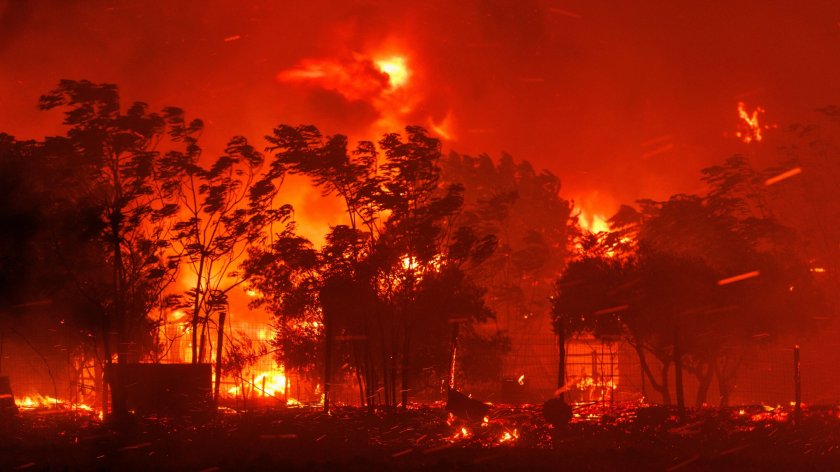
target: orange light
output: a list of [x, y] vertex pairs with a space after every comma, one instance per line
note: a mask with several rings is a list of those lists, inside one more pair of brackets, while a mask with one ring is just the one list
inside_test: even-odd
[[374, 61], [379, 70], [388, 75], [390, 85], [391, 89], [396, 89], [402, 87], [407, 83], [410, 73], [405, 58], [400, 56], [395, 56], [388, 58]]
[[587, 232], [595, 234], [609, 231], [609, 225], [605, 217], [599, 214], [586, 215], [582, 210], [578, 216], [578, 221], [581, 228]]
[[462, 426], [458, 429], [450, 439], [451, 443], [459, 439], [465, 439], [470, 437], [471, 433], [467, 428]]
[[738, 111], [739, 117], [743, 122], [742, 129], [744, 130], [736, 132], [736, 136], [740, 138], [745, 143], [750, 143], [754, 141], [759, 142], [763, 140], [762, 131], [763, 127], [759, 121], [759, 115], [765, 111], [763, 108], [759, 107], [755, 108], [752, 113], [748, 113], [743, 102], [738, 102]]
[[505, 431], [499, 440], [500, 443], [511, 442], [512, 442], [519, 438], [519, 434], [517, 429], [515, 429], [511, 431]]
[[746, 273], [737, 275], [732, 277], [721, 279], [716, 284], [720, 286], [729, 284], [756, 277], [760, 275], [760, 271], [752, 271]]
[[794, 168], [787, 171], [765, 180], [765, 185], [769, 186], [799, 174], [803, 171], [799, 166]]
[[445, 140], [451, 141], [455, 139], [455, 136], [453, 130], [453, 120], [451, 111], [446, 114], [446, 116], [439, 122], [435, 122], [431, 117], [429, 120], [430, 129], [436, 134]]

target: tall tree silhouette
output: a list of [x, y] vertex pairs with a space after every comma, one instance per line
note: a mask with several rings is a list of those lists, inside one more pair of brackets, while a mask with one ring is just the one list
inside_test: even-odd
[[[318, 299], [323, 312], [325, 347], [325, 409], [329, 409], [331, 381], [336, 338], [351, 340], [348, 355], [358, 374], [362, 399], [370, 402], [379, 378], [383, 381], [385, 404], [391, 406], [397, 405], [398, 382], [402, 391], [401, 404], [406, 405], [408, 398], [413, 330], [423, 315], [417, 311], [417, 294], [423, 277], [449, 264], [453, 267], [480, 256], [477, 239], [467, 237], [468, 230], [457, 230], [454, 220], [462, 204], [461, 186], [441, 186], [439, 180], [440, 143], [418, 127], [407, 127], [405, 135], [387, 133], [378, 144], [384, 156], [380, 164], [376, 145], [363, 141], [350, 153], [344, 136], [323, 137], [313, 126], [279, 126], [268, 139], [275, 157], [271, 169], [278, 175], [286, 171], [309, 176], [325, 195], [336, 194], [344, 200], [348, 224], [334, 226], [320, 255]], [[374, 369], [373, 354], [377, 350], [381, 355], [379, 369]]]
[[[199, 162], [200, 150], [195, 146], [193, 135], [197, 130], [182, 125], [173, 132], [177, 139], [190, 143], [186, 152], [172, 152], [167, 156], [173, 165], [180, 167], [186, 176], [178, 199], [185, 216], [173, 226], [178, 249], [192, 280], [183, 306], [191, 317], [190, 326], [192, 342], [191, 363], [203, 363], [210, 359], [207, 349], [211, 345], [210, 330], [215, 324], [216, 336], [215, 352], [216, 371], [220, 373], [223, 354], [225, 322], [228, 311], [228, 293], [245, 281], [244, 274], [238, 270], [250, 248], [262, 244], [270, 234], [274, 224], [280, 224], [287, 220], [292, 210], [289, 205], [275, 206], [274, 198], [279, 188], [277, 181], [283, 177], [260, 173], [265, 157], [242, 137], [235, 137], [229, 141], [224, 154], [206, 167]], [[213, 395], [218, 399], [221, 374], [217, 375]]]
[[[60, 150], [52, 157], [78, 169], [84, 176], [72, 190], [87, 209], [89, 229], [99, 242], [109, 247], [109, 254], [102, 263], [110, 265], [112, 273], [108, 298], [102, 301], [104, 317], [102, 326], [105, 364], [110, 366], [114, 350], [120, 363], [135, 361], [140, 353], [131, 347], [136, 336], [146, 334], [146, 316], [166, 286], [172, 281], [177, 265], [177, 259], [165, 257], [170, 244], [166, 236], [170, 220], [178, 211], [177, 196], [181, 174], [162, 158], [161, 147], [178, 143], [162, 143], [168, 123], [183, 118], [180, 109], [170, 108], [162, 115], [149, 112], [145, 103], [135, 103], [122, 113], [117, 86], [109, 84], [96, 84], [86, 81], [62, 80], [55, 90], [41, 97], [40, 107], [45, 110], [61, 107], [66, 110], [64, 122], [68, 127], [67, 136], [53, 140], [50, 150]], [[114, 413], [120, 416], [126, 413], [120, 380], [111, 378], [110, 383], [114, 399]], [[116, 350], [108, 336], [111, 331], [116, 333]]]
[[[477, 283], [487, 289], [485, 300], [498, 315], [498, 326], [511, 332], [513, 354], [511, 360], [519, 372], [540, 354], [531, 335], [545, 332], [551, 321], [549, 298], [554, 291], [553, 283], [570, 259], [574, 232], [571, 203], [560, 196], [561, 183], [558, 177], [545, 170], [537, 172], [528, 161], [517, 162], [509, 155], [503, 155], [496, 161], [486, 155], [475, 157], [451, 153], [442, 162], [442, 178], [447, 182], [460, 182], [465, 188], [465, 202], [460, 224], [471, 227], [479, 238], [493, 237], [498, 241], [497, 248], [484, 263], [466, 268]], [[537, 376], [538, 372], [527, 371], [528, 376]], [[559, 378], [559, 388], [565, 382]]]
[[[623, 307], [615, 316], [631, 345], [636, 349], [643, 372], [666, 402], [670, 401], [668, 370], [672, 363], [682, 365], [697, 378], [696, 405], [704, 403], [713, 378], [717, 378], [723, 404], [728, 401], [742, 356], [752, 345], [777, 339], [785, 333], [803, 332], [812, 324], [812, 316], [826, 309], [826, 299], [809, 268], [800, 243], [794, 232], [780, 224], [769, 214], [761, 189], [754, 184], [764, 179], [736, 156], [723, 164], [702, 171], [711, 188], [706, 195], [675, 195], [665, 201], [641, 200], [638, 211], [626, 206], [612, 219], [613, 233], [593, 240], [582, 260], [573, 264], [558, 282], [558, 293], [555, 299], [555, 318], [558, 329], [569, 319], [580, 329], [597, 333], [598, 315], [613, 305]], [[622, 267], [594, 277], [580, 277], [581, 269], [588, 265], [594, 267]], [[646, 358], [651, 353], [662, 367], [658, 379]], [[745, 280], [730, 280], [741, 274], [750, 274]], [[592, 287], [602, 296], [593, 298]]]

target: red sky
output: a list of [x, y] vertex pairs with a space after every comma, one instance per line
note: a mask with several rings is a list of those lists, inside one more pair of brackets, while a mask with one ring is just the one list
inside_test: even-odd
[[[840, 103], [840, 3], [833, 1], [538, 1], [520, 0], [414, 1], [141, 1], [137, 0], [31, 1], [0, 0], [0, 130], [31, 139], [59, 131], [60, 116], [36, 111], [37, 98], [64, 77], [118, 83], [125, 101], [143, 100], [157, 108], [174, 104], [207, 121], [204, 142], [208, 155], [215, 155], [230, 136], [241, 133], [257, 141], [277, 124], [314, 123], [325, 132], [374, 139], [385, 123], [410, 122], [426, 126], [447, 121], [452, 136], [445, 148], [471, 154], [507, 152], [556, 173], [564, 183], [564, 196], [575, 199], [588, 210], [608, 214], [621, 202], [698, 190], [698, 170], [737, 152], [772, 155], [770, 143], [748, 148], [732, 136], [738, 122], [737, 101], [767, 109], [764, 120], [781, 125], [819, 119], [814, 108]], [[305, 224], [326, 224], [335, 210], [316, 197], [298, 192], [289, 197]], [[393, 91], [371, 65], [377, 59], [402, 56], [411, 72], [404, 87]], [[352, 87], [329, 73], [329, 80], [290, 80], [289, 71], [326, 64], [351, 70]], [[664, 146], [668, 151], [644, 156]]]

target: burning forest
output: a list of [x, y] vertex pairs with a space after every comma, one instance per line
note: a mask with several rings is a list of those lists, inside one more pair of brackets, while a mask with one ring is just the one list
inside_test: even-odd
[[840, 95], [827, 79], [838, 66], [829, 60], [840, 42], [840, 12], [833, 3], [707, 5], [651, 1], [601, 5], [585, 2], [477, 0], [464, 2], [186, 2], [120, 0], [0, 2], [0, 201], [0, 470], [427, 470], [837, 470], [840, 466], [839, 289], [840, 275]]

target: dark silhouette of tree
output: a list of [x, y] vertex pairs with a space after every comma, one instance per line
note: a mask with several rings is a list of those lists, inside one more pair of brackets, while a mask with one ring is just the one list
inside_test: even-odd
[[[536, 354], [530, 348], [531, 339], [522, 337], [523, 333], [545, 329], [549, 322], [551, 309], [549, 298], [554, 291], [553, 282], [561, 272], [568, 260], [575, 230], [571, 216], [572, 204], [560, 197], [560, 180], [548, 171], [536, 172], [528, 161], [516, 162], [510, 155], [503, 155], [496, 163], [487, 155], [474, 157], [452, 153], [442, 161], [443, 179], [447, 182], [462, 183], [465, 189], [464, 211], [459, 217], [459, 223], [472, 229], [481, 246], [488, 247], [497, 246], [488, 259], [481, 264], [466, 268], [478, 284], [486, 288], [485, 302], [498, 314], [500, 325], [516, 333], [514, 349], [528, 356]], [[561, 377], [558, 388], [565, 382]]]
[[[668, 371], [673, 362], [697, 378], [696, 405], [704, 404], [712, 379], [717, 378], [723, 404], [728, 401], [743, 353], [758, 342], [768, 342], [786, 333], [803, 332], [810, 324], [805, 313], [820, 313], [827, 307], [811, 272], [796, 235], [771, 217], [757, 183], [763, 180], [738, 156], [702, 172], [711, 189], [705, 196], [676, 195], [663, 202], [640, 200], [638, 211], [624, 206], [610, 222], [615, 231], [589, 240], [585, 255], [571, 265], [558, 282], [558, 291], [553, 302], [556, 332], [602, 331], [597, 314], [609, 314], [609, 306], [619, 307], [614, 318], [637, 353], [644, 374], [666, 403], [670, 402]], [[658, 379], [647, 359], [648, 354], [655, 356], [661, 367]], [[743, 274], [753, 274], [751, 278], [728, 283], [726, 279]]]
[[[96, 243], [96, 232], [87, 233], [97, 225], [88, 225], [89, 220], [98, 221], [97, 214], [66, 194], [74, 192], [65, 185], [79, 178], [79, 169], [51, 157], [55, 154], [70, 152], [66, 142], [51, 138], [45, 142], [21, 141], [0, 132], [0, 197], [4, 203], [0, 209], [0, 338], [21, 340], [44, 361], [49, 373], [49, 346], [59, 345], [66, 349], [61, 358], [101, 359], [101, 342], [102, 300], [92, 288], [93, 281], [110, 280], [106, 267], [80, 258], [73, 267], [64, 263], [65, 259], [59, 250], [92, 256], [91, 260], [102, 260], [102, 245]], [[50, 372], [54, 396], [59, 397], [59, 384]], [[82, 367], [74, 364], [66, 366], [70, 372]], [[87, 287], [82, 288], [79, 282], [87, 282]]]
[[265, 308], [272, 316], [275, 334], [271, 341], [275, 360], [289, 371], [296, 370], [301, 376], [311, 374], [316, 366], [322, 365], [320, 340], [323, 334], [323, 321], [319, 298], [321, 261], [319, 253], [308, 240], [294, 234], [293, 225], [277, 235], [268, 247], [250, 247], [248, 258], [243, 264], [244, 273], [255, 296], [250, 304], [252, 308]]
[[[621, 318], [629, 308], [628, 301], [632, 292], [633, 265], [627, 261], [609, 257], [588, 255], [570, 262], [563, 274], [557, 281], [555, 294], [551, 297], [553, 326], [558, 337], [560, 349], [565, 349], [565, 341], [579, 334], [588, 332], [600, 337], [621, 334]], [[566, 376], [565, 367], [565, 353], [561, 351], [559, 371], [560, 393], [562, 399], [565, 389]]]
[[[228, 143], [224, 154], [206, 168], [199, 161], [200, 153], [193, 136], [199, 130], [182, 124], [173, 134], [176, 138], [189, 144], [186, 152], [172, 152], [167, 156], [174, 166], [178, 166], [186, 176], [178, 197], [185, 217], [173, 225], [178, 250], [194, 281], [182, 305], [191, 317], [192, 363], [202, 363], [211, 358], [206, 349], [211, 346], [210, 329], [216, 327], [216, 370], [220, 371], [223, 353], [225, 322], [228, 310], [228, 293], [247, 279], [238, 269], [249, 249], [263, 244], [275, 224], [281, 224], [287, 220], [292, 210], [288, 205], [274, 207], [274, 198], [278, 190], [277, 179], [282, 177], [260, 173], [265, 158], [243, 137], [235, 137]], [[217, 375], [214, 387], [214, 398], [218, 399], [221, 376]]]
[[[0, 197], [4, 203], [0, 209], [0, 270], [0, 311], [6, 313], [12, 306], [39, 299], [44, 293], [39, 293], [38, 285], [42, 285], [44, 292], [50, 291], [47, 287], [33, 281], [29, 277], [40, 277], [39, 271], [48, 268], [39, 263], [47, 257], [42, 245], [50, 203], [51, 193], [42, 156], [38, 144], [31, 141], [18, 141], [12, 136], [0, 133]], [[31, 269], [38, 263], [38, 270]]]
[[[460, 265], [477, 262], [487, 251], [467, 228], [458, 228], [453, 221], [462, 204], [462, 188], [458, 186], [441, 186], [439, 180], [440, 143], [418, 127], [407, 127], [405, 136], [393, 133], [385, 135], [378, 144], [384, 155], [380, 164], [376, 146], [369, 142], [360, 142], [353, 152], [348, 152], [346, 138], [342, 136], [323, 137], [313, 126], [279, 126], [268, 138], [275, 157], [271, 167], [274, 176], [287, 172], [309, 176], [325, 195], [337, 195], [344, 201], [348, 224], [334, 226], [327, 236], [327, 244], [319, 253], [318, 281], [317, 296], [324, 327], [324, 361], [325, 409], [329, 409], [332, 372], [337, 361], [354, 366], [362, 401], [372, 406], [381, 379], [385, 404], [390, 407], [397, 406], [397, 392], [402, 391], [401, 404], [407, 404], [415, 348], [430, 340], [416, 338], [416, 328], [428, 321], [430, 314], [419, 310], [418, 297], [424, 281], [445, 270], [459, 270]], [[282, 298], [290, 287], [268, 287], [258, 286], [266, 297]], [[274, 249], [276, 264], [283, 265], [283, 252]], [[464, 313], [469, 318], [483, 318], [482, 313]], [[378, 351], [379, 361], [373, 359]]]
[[[66, 137], [48, 139], [44, 151], [66, 168], [74, 167], [73, 176], [80, 176], [67, 191], [87, 216], [85, 230], [108, 251], [107, 257], [95, 259], [111, 268], [110, 288], [101, 292], [86, 291], [91, 297], [98, 298], [103, 315], [101, 327], [105, 364], [110, 366], [114, 350], [120, 363], [136, 361], [139, 353], [134, 347], [137, 336], [148, 336], [147, 316], [166, 286], [172, 281], [178, 260], [165, 257], [169, 244], [166, 235], [171, 217], [178, 211], [176, 199], [180, 174], [168, 165], [160, 153], [168, 122], [181, 119], [182, 111], [173, 108], [160, 115], [149, 112], [144, 103], [135, 103], [122, 113], [116, 85], [63, 80], [55, 90], [41, 97], [40, 107], [46, 110], [59, 107], [66, 109], [64, 123], [69, 126]], [[125, 412], [119, 379], [111, 379], [115, 415], [122, 416]], [[79, 287], [103, 283], [101, 279], [78, 282]], [[65, 258], [74, 259], [80, 255], [62, 251]], [[116, 333], [115, 349], [108, 337], [112, 331]]]
[[769, 186], [765, 186], [765, 197], [773, 214], [778, 220], [795, 229], [802, 242], [802, 249], [811, 263], [811, 268], [820, 270], [819, 277], [830, 296], [833, 307], [832, 312], [836, 313], [840, 302], [840, 247], [836, 243], [840, 238], [840, 207], [836, 203], [836, 183], [840, 174], [840, 163], [835, 157], [840, 149], [840, 123], [837, 106], [826, 106], [817, 110], [822, 119], [807, 123], [796, 123], [784, 128], [784, 143], [777, 147], [781, 162], [761, 174], [763, 178], [771, 178], [792, 170], [799, 170], [799, 174]]

